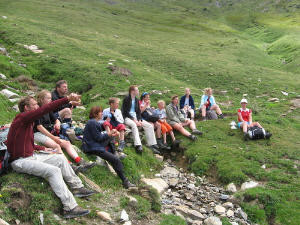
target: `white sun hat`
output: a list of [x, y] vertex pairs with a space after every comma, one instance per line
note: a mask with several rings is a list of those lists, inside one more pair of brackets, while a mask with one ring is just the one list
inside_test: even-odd
[[247, 99], [243, 98], [240, 103], [246, 103], [247, 104], [248, 103]]

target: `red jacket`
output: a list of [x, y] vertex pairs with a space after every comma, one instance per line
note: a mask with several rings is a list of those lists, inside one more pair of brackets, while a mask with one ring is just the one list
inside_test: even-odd
[[34, 150], [42, 150], [46, 147], [39, 146], [34, 144], [34, 133], [33, 131], [34, 121], [38, 119], [49, 112], [54, 111], [60, 106], [69, 102], [67, 98], [63, 98], [52, 102], [41, 107], [36, 110], [20, 113], [16, 116], [12, 123], [8, 133], [7, 142], [7, 148], [10, 155], [10, 161], [16, 160], [21, 157], [25, 158], [33, 155]]

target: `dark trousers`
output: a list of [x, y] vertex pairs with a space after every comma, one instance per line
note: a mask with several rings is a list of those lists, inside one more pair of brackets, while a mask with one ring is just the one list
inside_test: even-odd
[[112, 153], [108, 151], [103, 151], [104, 150], [100, 151], [91, 151], [87, 152], [90, 154], [94, 154], [97, 155], [103, 159], [109, 162], [112, 166], [115, 171], [122, 181], [123, 183], [126, 179], [123, 169], [123, 165], [121, 161], [117, 156]]

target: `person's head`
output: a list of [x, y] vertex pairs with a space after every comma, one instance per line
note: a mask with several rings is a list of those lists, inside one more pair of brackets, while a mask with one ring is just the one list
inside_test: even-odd
[[129, 95], [134, 96], [135, 97], [139, 95], [139, 91], [137, 85], [131, 85], [129, 88]]
[[59, 80], [56, 84], [56, 91], [60, 94], [58, 95], [63, 96], [67, 94], [68, 92], [68, 88], [67, 81], [63, 80]]
[[241, 103], [242, 108], [245, 109], [248, 103], [247, 99], [242, 99], [240, 103]]
[[160, 99], [157, 103], [159, 109], [164, 109], [165, 107], [165, 101], [161, 100]]
[[103, 110], [101, 106], [93, 106], [90, 111], [89, 118], [92, 119], [96, 119], [98, 120], [102, 118], [102, 114]]
[[145, 92], [141, 95], [140, 101], [141, 100], [142, 101], [146, 101], [150, 99], [150, 97], [149, 93]]
[[173, 105], [178, 105], [178, 97], [179, 96], [175, 95], [173, 96], [172, 96], [171, 100]]
[[41, 106], [47, 104], [51, 102], [51, 94], [50, 92], [46, 90], [43, 90], [37, 94], [37, 101], [40, 107]]
[[204, 94], [208, 96], [212, 96], [213, 92], [212, 88], [205, 88], [204, 90]]
[[113, 98], [109, 98], [109, 104], [111, 109], [114, 110], [118, 109], [120, 100], [119, 98], [111, 97]]
[[37, 102], [34, 98], [30, 96], [27, 96], [23, 98], [19, 101], [18, 105], [18, 109], [19, 107], [20, 112], [26, 112], [38, 109], [39, 107], [38, 103]]
[[185, 91], [185, 95], [188, 96], [191, 94], [190, 88], [186, 88]]

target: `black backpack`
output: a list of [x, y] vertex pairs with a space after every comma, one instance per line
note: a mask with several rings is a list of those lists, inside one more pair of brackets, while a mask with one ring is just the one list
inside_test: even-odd
[[264, 139], [266, 135], [266, 133], [264, 129], [257, 126], [252, 126], [254, 127], [250, 127], [248, 131], [249, 138], [252, 140], [260, 139]]
[[0, 175], [1, 175], [6, 172], [9, 166], [9, 154], [5, 142], [7, 139], [9, 128], [5, 128], [0, 128]]

